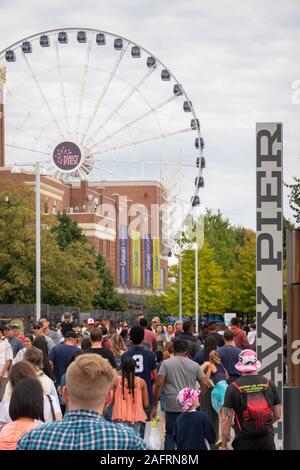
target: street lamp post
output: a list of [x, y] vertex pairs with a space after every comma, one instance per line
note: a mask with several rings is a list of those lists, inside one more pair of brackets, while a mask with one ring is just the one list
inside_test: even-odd
[[41, 317], [41, 214], [40, 191], [40, 164], [38, 161], [35, 165], [36, 175], [36, 320], [38, 321]]
[[198, 244], [196, 241], [195, 246], [195, 322], [196, 334], [200, 333], [199, 332], [199, 305], [198, 307], [199, 295], [198, 276], [199, 271], [198, 262]]
[[180, 244], [179, 263], [179, 318], [181, 322], [182, 320], [182, 230], [180, 233]]

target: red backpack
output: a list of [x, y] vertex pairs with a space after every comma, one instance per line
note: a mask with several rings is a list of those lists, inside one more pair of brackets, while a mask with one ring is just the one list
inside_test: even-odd
[[272, 432], [272, 424], [273, 412], [266, 395], [266, 392], [271, 382], [267, 380], [266, 384], [261, 384], [263, 388], [261, 390], [253, 391], [245, 389], [245, 391], [234, 382], [231, 383], [242, 396], [242, 416], [241, 421], [238, 417], [235, 412], [235, 417], [239, 430], [249, 436], [256, 436], [265, 435]]

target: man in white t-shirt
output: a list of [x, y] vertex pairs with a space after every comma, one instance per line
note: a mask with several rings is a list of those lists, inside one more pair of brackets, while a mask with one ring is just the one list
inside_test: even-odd
[[11, 366], [13, 358], [13, 351], [11, 346], [9, 342], [5, 336], [2, 327], [0, 327], [0, 401], [2, 400], [7, 382], [8, 372]]

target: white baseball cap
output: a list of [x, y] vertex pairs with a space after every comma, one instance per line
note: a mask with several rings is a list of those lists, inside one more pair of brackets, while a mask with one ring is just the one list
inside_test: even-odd
[[87, 324], [90, 325], [95, 323], [94, 319], [90, 318], [87, 320]]

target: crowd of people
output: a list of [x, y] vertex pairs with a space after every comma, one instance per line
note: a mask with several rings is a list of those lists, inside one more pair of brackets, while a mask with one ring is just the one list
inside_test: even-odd
[[191, 321], [163, 324], [158, 316], [149, 323], [142, 313], [137, 316], [135, 324], [90, 318], [81, 325], [74, 326], [70, 313], [51, 330], [49, 318], [43, 317], [32, 326], [32, 331], [24, 334], [18, 321], [0, 327], [0, 449], [57, 450], [63, 449], [144, 450], [151, 448], [145, 436], [146, 425], [159, 414], [163, 414], [164, 450], [207, 450], [211, 449], [260, 450], [275, 449], [273, 423], [281, 418], [281, 405], [276, 385], [258, 373], [261, 365], [256, 356], [256, 327], [254, 323], [242, 323], [233, 317], [229, 326], [213, 321], [201, 324], [200, 333], [196, 335], [194, 325]]

